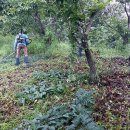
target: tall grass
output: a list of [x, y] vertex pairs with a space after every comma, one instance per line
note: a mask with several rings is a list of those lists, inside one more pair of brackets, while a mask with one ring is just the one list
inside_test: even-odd
[[33, 36], [32, 41], [28, 46], [29, 55], [30, 54], [36, 54], [45, 53], [46, 48], [45, 50], [46, 47], [45, 44], [44, 39], [43, 39], [39, 37], [35, 38], [37, 37], [34, 37]]
[[56, 41], [52, 44], [51, 45], [46, 52], [46, 55], [53, 56], [63, 56], [68, 57], [70, 55], [71, 51], [71, 47], [69, 43], [70, 42], [60, 42]]
[[[69, 56], [72, 50], [71, 51], [71, 46], [69, 42], [61, 42], [57, 40], [54, 36], [52, 36], [52, 40], [51, 44], [48, 44], [45, 38], [47, 37], [40, 38], [42, 37], [31, 37], [32, 41], [28, 47], [29, 54], [41, 54], [49, 56]], [[98, 51], [101, 57], [118, 57], [116, 56], [128, 57], [130, 54], [130, 45], [128, 45], [124, 46], [120, 44], [115, 47], [117, 48], [109, 48], [104, 44], [101, 44], [97, 45], [90, 45], [90, 48], [94, 51]], [[11, 35], [5, 36], [0, 35], [0, 58], [5, 56], [13, 52], [13, 43], [15, 38], [16, 37]]]
[[130, 45], [126, 45], [126, 46], [120, 44], [118, 45], [114, 48], [110, 48], [108, 47], [104, 44], [99, 44], [101, 45], [93, 45], [89, 47], [94, 51], [99, 52], [99, 55], [102, 57], [106, 58], [109, 57], [107, 58], [118, 57], [123, 57], [128, 58], [126, 57], [130, 56]]
[[[40, 54], [42, 53], [43, 55], [54, 56], [68, 56], [70, 54], [71, 50], [70, 44], [66, 42], [60, 42], [56, 39], [54, 38], [52, 39], [52, 43], [48, 45], [48, 44], [45, 39], [43, 36], [43, 38], [39, 37], [29, 37], [33, 40], [32, 41], [28, 46], [28, 51], [29, 55], [32, 54]], [[14, 51], [13, 49], [13, 45], [15, 38], [15, 36], [10, 36], [12, 35], [7, 36], [4, 36], [0, 35], [0, 57], [4, 57], [4, 56], [8, 55]]]
[[67, 42], [60, 42], [56, 39], [54, 39], [56, 38], [52, 39], [52, 43], [50, 44], [47, 43], [45, 38], [37, 37], [36, 39], [35, 36], [32, 40], [32, 44], [31, 42], [29, 46], [28, 45], [29, 54], [39, 54], [43, 53], [43, 55], [48, 56], [68, 56], [70, 54], [71, 50], [70, 44]]
[[8, 36], [6, 36], [0, 35], [0, 57], [6, 56], [7, 55], [11, 53], [12, 51], [13, 53], [13, 42], [15, 37], [10, 35]]

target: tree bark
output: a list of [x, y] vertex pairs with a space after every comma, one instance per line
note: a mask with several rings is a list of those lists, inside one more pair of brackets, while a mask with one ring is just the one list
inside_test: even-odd
[[80, 34], [81, 38], [80, 37], [81, 41], [81, 45], [84, 51], [85, 51], [85, 55], [87, 60], [88, 65], [90, 69], [89, 75], [90, 79], [90, 82], [93, 83], [95, 82], [97, 77], [96, 72], [96, 68], [95, 63], [92, 57], [92, 55], [89, 48], [88, 43], [88, 33], [90, 32], [92, 23], [93, 23], [93, 18], [90, 18], [89, 22], [87, 23], [85, 23], [81, 21], [79, 21], [78, 26], [78, 30]]
[[83, 36], [85, 44], [84, 42], [83, 45], [83, 46], [85, 50], [85, 54], [87, 59], [88, 64], [90, 68], [90, 81], [95, 82], [97, 77], [96, 72], [96, 68], [95, 63], [92, 56], [91, 52], [88, 45], [88, 33], [90, 32], [93, 21], [93, 19], [92, 17], [87, 25], [87, 29], [86, 27], [84, 38]]
[[128, 16], [128, 28], [130, 31], [130, 16]]
[[87, 62], [89, 66], [90, 70], [89, 77], [90, 75], [90, 82], [95, 82], [97, 77], [96, 72], [96, 68], [95, 63], [92, 57], [92, 55], [87, 42], [87, 36], [85, 33], [84, 36], [82, 38], [82, 46], [85, 52], [85, 57], [86, 55]]
[[[124, 1], [125, 3], [124, 8], [127, 16], [128, 18], [128, 29], [130, 32], [130, 2], [126, 0]], [[129, 67], [130, 65], [130, 55], [129, 57]], [[129, 39], [128, 40], [129, 42]]]
[[85, 53], [89, 67], [90, 67], [90, 80], [91, 82], [95, 82], [96, 80], [97, 75], [96, 74], [96, 67], [94, 61], [92, 57], [92, 55], [89, 48], [88, 47], [85, 51]]

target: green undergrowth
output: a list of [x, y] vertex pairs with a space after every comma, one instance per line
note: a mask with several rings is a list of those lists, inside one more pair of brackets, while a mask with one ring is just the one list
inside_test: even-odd
[[[13, 94], [17, 96], [13, 99], [16, 103], [17, 105], [16, 104], [17, 107], [22, 109], [22, 111], [20, 115], [18, 115], [18, 117], [7, 120], [9, 121], [5, 121], [0, 125], [2, 129], [3, 130], [5, 130], [12, 129], [24, 119], [28, 120], [32, 120], [36, 115], [36, 113], [46, 113], [49, 108], [56, 105], [57, 103], [59, 104], [63, 104], [68, 102], [72, 99], [74, 92], [79, 88], [75, 86], [78, 86], [81, 80], [86, 79], [86, 74], [85, 76], [81, 75], [75, 74], [70, 70], [66, 71], [67, 70], [53, 69], [52, 69], [48, 71], [34, 71], [31, 78], [30, 78], [28, 82], [24, 84], [17, 87], [13, 93]], [[46, 63], [48, 64], [54, 64], [54, 61], [52, 60], [48, 62]], [[58, 60], [57, 64], [63, 64], [63, 61]], [[22, 69], [21, 67], [20, 72]], [[32, 110], [32, 114], [31, 112]]]
[[36, 84], [34, 84], [23, 87], [23, 90], [16, 94], [16, 96], [21, 104], [23, 105], [27, 102], [34, 102], [35, 100], [42, 99], [48, 96], [49, 95], [55, 95], [59, 94], [64, 93], [66, 92], [69, 86], [74, 87], [78, 86], [78, 85], [83, 77], [72, 73], [71, 74], [69, 70], [68, 72], [66, 71], [54, 70], [50, 70], [47, 72], [40, 72], [42, 71], [37, 72], [33, 72], [32, 76], [32, 80], [29, 80], [34, 83]]
[[0, 50], [0, 57], [6, 56], [7, 55], [11, 53], [13, 49], [13, 36], [9, 35], [11, 36], [6, 36], [0, 35], [0, 47], [1, 45]]
[[91, 114], [92, 114], [92, 107], [94, 103], [93, 94], [93, 92], [91, 91], [87, 91], [83, 89], [79, 89], [75, 96], [75, 98], [73, 102], [69, 104], [63, 104], [58, 106], [54, 106], [54, 107], [48, 110], [46, 114], [41, 114], [34, 118], [33, 120], [29, 121], [26, 120], [15, 129], [16, 130], [28, 129], [29, 130], [38, 130], [43, 129], [54, 130], [58, 129], [73, 130], [85, 130], [83, 129], [90, 130], [103, 130], [103, 128], [97, 125], [94, 121]]
[[89, 47], [95, 52], [98, 52], [99, 56], [105, 58], [121, 57], [123, 57], [128, 58], [130, 54], [130, 45], [125, 45], [127, 46], [122, 45], [118, 45], [114, 48], [110, 48], [108, 47], [104, 44], [99, 44], [101, 45], [94, 45], [96, 46], [93, 45]]
[[[72, 64], [68, 67], [68, 62], [70, 62], [69, 52], [66, 51], [70, 49], [68, 44], [64, 43], [59, 45], [55, 45], [49, 46], [51, 47], [47, 49], [49, 53], [43, 53], [35, 55], [29, 55], [29, 58], [32, 64], [32, 65], [29, 69], [34, 71], [31, 78], [27, 79], [27, 81], [14, 88], [14, 92], [15, 98], [13, 99], [16, 103], [16, 106], [22, 110], [17, 117], [11, 117], [8, 121], [3, 121], [0, 125], [0, 130], [13, 130], [13, 128], [17, 128], [14, 130], [34, 130], [47, 129], [54, 130], [52, 129], [61, 130], [65, 130], [63, 129], [70, 130], [102, 130], [102, 128], [98, 126], [94, 121], [92, 117], [94, 101], [94, 92], [86, 90], [94, 90], [88, 83], [88, 71], [86, 75], [86, 68], [84, 69], [82, 65], [78, 65], [75, 70], [74, 65], [78, 64], [77, 61]], [[14, 67], [14, 60], [12, 57], [8, 62], [4, 64], [0, 64], [0, 72], [4, 72], [9, 73], [18, 70], [21, 74], [24, 68], [22, 65], [18, 67]], [[98, 60], [97, 65], [98, 73], [101, 74], [105, 71], [107, 73], [110, 68], [106, 66], [102, 68], [104, 61]], [[84, 56], [77, 60], [81, 61], [85, 59]], [[87, 89], [85, 90], [83, 89], [77, 90], [82, 87]], [[106, 49], [106, 53], [104, 56], [109, 54]], [[21, 64], [23, 61], [23, 57], [21, 57]], [[58, 57], [62, 51], [61, 57]], [[98, 123], [101, 124], [103, 123]]]
[[[35, 37], [29, 34], [29, 36], [32, 40], [28, 47], [29, 54], [38, 55], [36, 54], [41, 54], [41, 53], [48, 56], [66, 56], [66, 57], [70, 55], [72, 50], [71, 49], [71, 43], [70, 45], [69, 41], [61, 42], [57, 40], [55, 36], [52, 35], [52, 38], [50, 44], [47, 41], [49, 34], [48, 36], [48, 32], [45, 37], [35, 36]], [[117, 56], [128, 57], [130, 54], [130, 46], [129, 44], [124, 46], [124, 45], [118, 43], [115, 48], [111, 48], [107, 46], [103, 43], [101, 44], [90, 45], [90, 48], [94, 51], [99, 52], [99, 55], [103, 57], [113, 57]], [[0, 35], [0, 46], [1, 44], [0, 53], [0, 58], [1, 58], [8, 55], [13, 52], [13, 44], [15, 39], [15, 35], [9, 35], [3, 36], [5, 35]], [[75, 53], [77, 53], [76, 51]]]
[[0, 67], [0, 73], [5, 72], [6, 70], [7, 73], [12, 72], [17, 68], [13, 65], [15, 64], [1, 64]]
[[46, 52], [45, 51], [45, 55], [50, 56], [59, 56], [68, 57], [71, 53], [71, 47], [69, 42], [61, 42], [59, 43], [58, 41], [56, 42], [51, 45], [50, 46]]
[[[42, 71], [36, 72], [35, 71], [32, 75], [32, 79], [35, 84], [36, 85], [29, 86], [25, 86], [21, 92], [16, 94], [16, 96], [20, 105], [24, 106], [28, 104], [33, 103], [33, 105], [29, 106], [33, 108], [31, 109], [37, 108], [39, 111], [42, 107], [42, 109], [47, 110], [47, 108], [46, 103], [48, 106], [52, 102], [56, 100], [58, 101], [62, 99], [62, 103], [63, 104], [63, 103], [65, 100], [63, 98], [65, 97], [62, 95], [60, 96], [59, 94], [70, 94], [71, 87], [68, 88], [69, 85], [78, 85], [78, 82], [84, 77], [80, 76], [77, 76], [71, 72], [70, 74], [70, 71], [66, 72], [57, 70], [50, 70], [46, 72], [40, 72]], [[69, 128], [66, 129], [76, 128], [80, 123], [80, 119], [84, 116], [82, 115], [85, 109], [83, 108], [84, 109], [81, 115], [78, 118], [78, 115], [75, 117], [75, 110], [71, 112], [65, 104], [64, 108], [63, 105], [61, 105], [62, 106], [54, 107], [54, 112], [56, 117], [54, 117], [52, 118], [59, 120], [59, 123], [57, 120], [56, 122], [58, 126], [55, 126], [55, 129], [59, 127], [62, 127], [64, 123], [66, 123], [74, 119], [75, 118], [74, 121], [75, 123], [67, 127]], [[99, 129], [93, 121], [92, 117], [91, 117], [89, 112], [87, 113], [89, 113], [84, 120], [84, 125], [85, 123], [85, 119], [89, 119], [86, 122], [86, 126], [84, 127], [88, 127], [90, 129], [95, 129], [95, 128]], [[37, 127], [37, 123], [36, 125], [34, 124], [31, 126], [34, 128], [31, 128], [29, 124], [29, 127], [27, 122], [27, 125], [26, 122], [23, 126], [19, 125], [19, 130], [20, 129], [26, 128], [26, 126], [33, 130], [38, 129]], [[75, 108], [76, 105], [74, 105], [74, 108], [72, 104], [72, 109], [76, 109], [78, 109], [76, 113], [81, 110], [79, 109], [81, 108]], [[55, 109], [57, 109], [61, 110], [61, 113], [58, 114], [59, 113], [55, 113]], [[91, 102], [91, 96], [89, 102], [93, 104], [93, 98]], [[62, 117], [63, 112], [64, 114], [68, 117]], [[54, 129], [54, 126], [53, 126], [48, 129]], [[43, 128], [46, 128], [50, 126], [48, 126], [43, 126]], [[66, 98], [68, 98], [66, 104], [69, 100], [69, 96]], [[47, 99], [51, 99], [47, 102], [46, 101]], [[57, 114], [60, 116], [57, 118]], [[52, 111], [51, 109], [48, 111]], [[53, 120], [52, 122], [55, 124]], [[20, 127], [24, 127], [22, 128], [20, 128]], [[89, 95], [88, 98], [89, 100]], [[37, 102], [36, 104], [34, 103]]]
[[34, 118], [38, 113], [38, 112], [36, 109], [35, 111], [29, 110], [27, 106], [23, 106], [22, 108], [21, 106], [21, 110], [22, 112], [20, 114], [15, 116], [15, 117], [1, 123], [0, 124], [0, 130], [13, 130], [13, 128], [14, 128], [18, 125], [16, 124], [20, 124], [22, 120], [26, 119], [29, 120], [33, 120]]
[[[40, 54], [47, 56], [69, 56], [71, 52], [71, 48], [69, 43], [68, 41], [66, 42], [60, 42], [55, 38], [52, 39], [51, 44], [48, 44], [46, 40], [46, 36], [45, 38], [43, 37], [34, 37], [30, 36], [30, 37], [32, 40], [32, 41], [28, 46], [28, 51], [30, 55], [35, 54], [35, 55]], [[6, 36], [0, 35], [0, 46], [1, 44], [0, 53], [0, 59], [4, 58], [11, 54], [11, 52], [12, 54], [14, 50], [13, 48], [14, 44], [15, 36], [9, 35], [10, 36]], [[10, 60], [11, 57], [10, 57], [6, 60]], [[23, 54], [22, 52], [21, 55]]]

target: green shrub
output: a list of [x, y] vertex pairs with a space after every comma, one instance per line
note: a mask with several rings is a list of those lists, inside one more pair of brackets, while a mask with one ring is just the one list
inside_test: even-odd
[[128, 47], [129, 45], [124, 46], [124, 45], [119, 44], [114, 48], [110, 48], [106, 46], [106, 45], [102, 43], [102, 44], [95, 45], [91, 45], [90, 48], [94, 51], [99, 52], [99, 55], [102, 57], [110, 57], [108, 58], [113, 57], [123, 57], [121, 56], [125, 57], [129, 57], [127, 56], [130, 55], [129, 51], [130, 53], [130, 47]]
[[0, 35], [0, 47], [1, 45], [0, 50], [0, 57], [2, 57], [9, 54], [13, 51], [13, 41], [15, 37], [11, 36], [12, 35], [6, 36]]
[[46, 49], [45, 46], [44, 40], [43, 39], [39, 37], [39, 38], [34, 37], [33, 39], [32, 37], [32, 43], [30, 43], [29, 47], [28, 45], [29, 54], [37, 54], [44, 53]]
[[47, 114], [43, 115], [41, 114], [32, 120], [30, 121], [28, 121], [26, 120], [15, 129], [19, 130], [23, 129], [36, 130], [44, 129], [53, 130], [59, 129], [72, 130], [80, 129], [95, 130], [104, 130], [104, 129], [96, 124], [93, 119], [92, 116], [93, 107], [94, 103], [93, 92], [91, 91], [87, 91], [83, 89], [79, 89], [77, 93], [75, 94], [75, 98], [71, 104], [67, 104], [56, 106], [55, 106], [48, 111], [47, 110]]
[[46, 52], [46, 55], [53, 56], [65, 56], [66, 57], [70, 55], [71, 51], [71, 47], [69, 43], [65, 42], [61, 42], [55, 41], [55, 42], [51, 44], [51, 45]]
[[[51, 36], [52, 35], [48, 34], [46, 36], [42, 38], [43, 37], [32, 37], [34, 38], [29, 37], [32, 39], [32, 43], [30, 43], [30, 45], [28, 47], [29, 54], [41, 54], [41, 53], [51, 56], [58, 56], [56, 55], [64, 56], [68, 56], [70, 53], [71, 49], [69, 44], [64, 42], [65, 43], [61, 42], [59, 44], [59, 42], [53, 35], [52, 38], [51, 43], [52, 44], [48, 45], [47, 38]], [[1, 44], [0, 51], [0, 57], [3, 57], [9, 54], [13, 51], [13, 43], [15, 39], [15, 36], [10, 35], [8, 36], [4, 36], [0, 35], [0, 46]]]

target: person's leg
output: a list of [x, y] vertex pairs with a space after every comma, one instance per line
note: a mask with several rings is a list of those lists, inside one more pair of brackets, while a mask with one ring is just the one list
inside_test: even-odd
[[28, 56], [28, 50], [26, 46], [23, 47], [24, 53], [24, 63], [29, 63]]
[[20, 63], [19, 56], [20, 58], [20, 48], [21, 50], [20, 46], [18, 46], [16, 52], [16, 61], [15, 65], [19, 65]]
[[130, 57], [129, 55], [128, 62], [128, 66], [130, 66]]
[[80, 58], [82, 55], [82, 47], [78, 47], [78, 54]]

